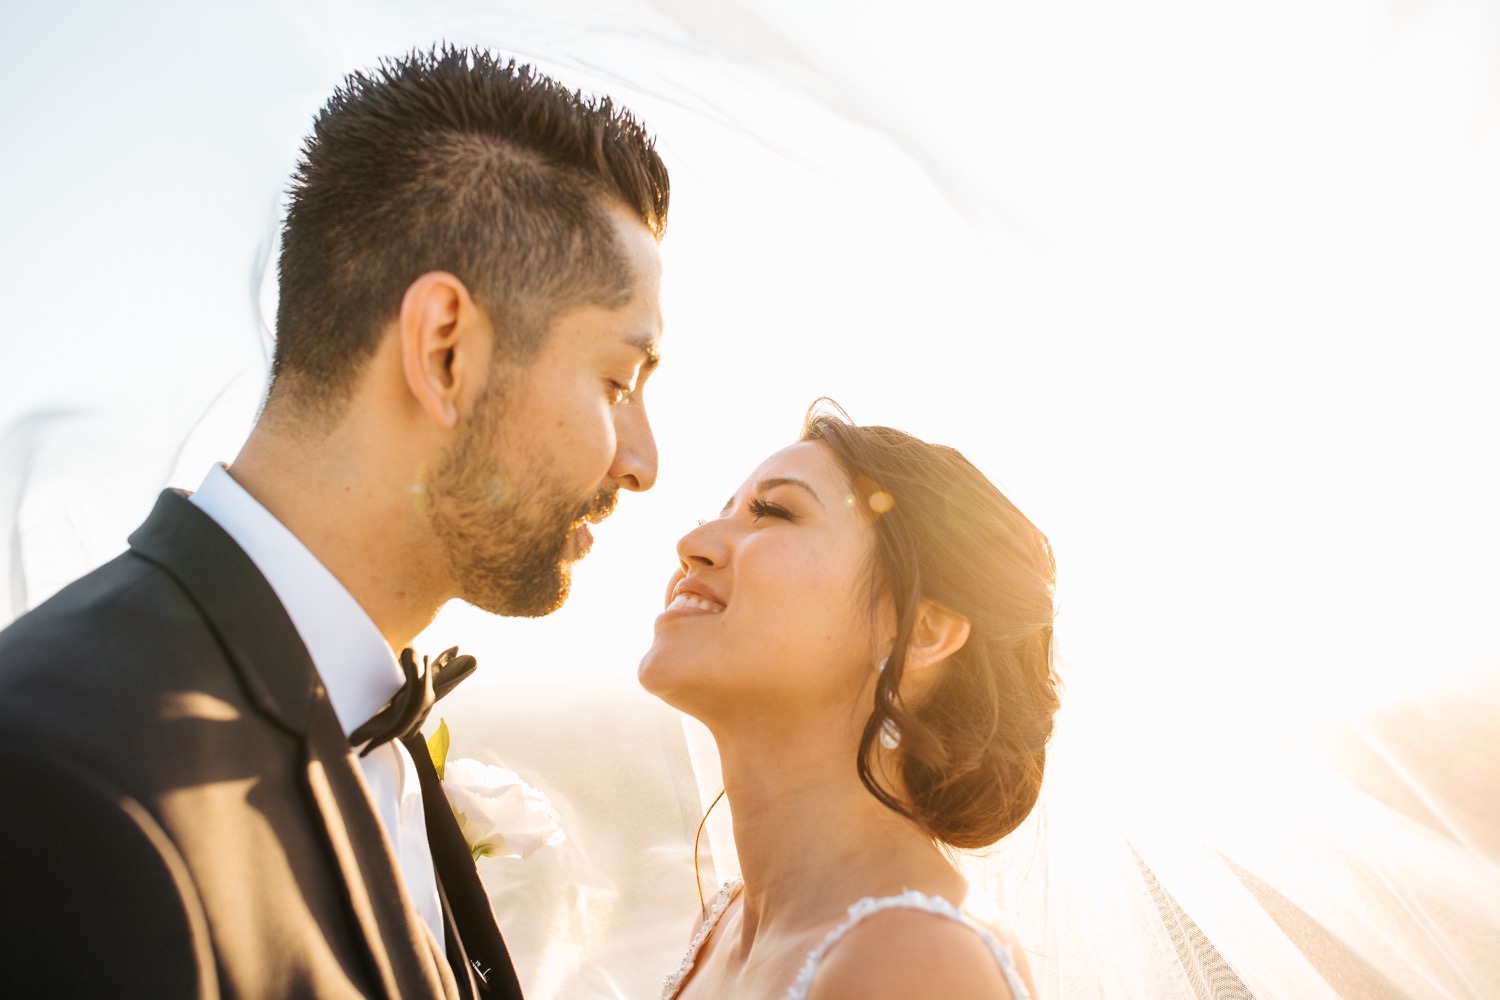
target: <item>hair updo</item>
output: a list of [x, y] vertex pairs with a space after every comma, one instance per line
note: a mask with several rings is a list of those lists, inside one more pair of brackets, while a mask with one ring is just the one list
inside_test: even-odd
[[[862, 782], [882, 804], [912, 819], [937, 840], [957, 848], [979, 848], [993, 843], [1020, 825], [1037, 801], [1058, 698], [1051, 659], [1055, 565], [1048, 539], [956, 449], [928, 443], [890, 427], [854, 425], [843, 413], [819, 412], [816, 402], [806, 418], [801, 440], [826, 444], [847, 476], [856, 507], [871, 519], [876, 536], [869, 579], [871, 608], [888, 601], [898, 626], [893, 648], [876, 684], [874, 704], [859, 745], [857, 767]], [[927, 599], [967, 618], [971, 630], [963, 647], [950, 656], [919, 703], [909, 704], [899, 692], [919, 605]], [[888, 721], [900, 732], [900, 788], [886, 787], [877, 768], [877, 743]]]

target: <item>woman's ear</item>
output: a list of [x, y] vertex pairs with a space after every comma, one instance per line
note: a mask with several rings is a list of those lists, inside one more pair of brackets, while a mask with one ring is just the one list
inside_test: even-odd
[[919, 607], [907, 653], [906, 670], [919, 670], [942, 661], [963, 647], [970, 635], [970, 623], [967, 618], [948, 608], [931, 600], [924, 600]]
[[427, 272], [413, 281], [404, 294], [397, 320], [404, 380], [416, 403], [436, 425], [447, 430], [456, 426], [468, 400], [482, 384], [488, 365], [492, 333], [486, 314], [476, 305], [462, 281], [448, 272]]

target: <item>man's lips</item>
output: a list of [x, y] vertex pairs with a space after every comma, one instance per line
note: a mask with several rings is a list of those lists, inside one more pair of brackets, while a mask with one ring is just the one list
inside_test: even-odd
[[598, 525], [613, 512], [618, 502], [618, 489], [612, 490], [601, 490], [575, 521], [569, 532], [575, 540], [576, 558], [581, 558], [591, 549], [594, 539], [588, 525]]
[[596, 525], [601, 522], [613, 512], [618, 503], [618, 487], [607, 490], [601, 490], [589, 504], [579, 520]]
[[575, 558], [580, 559], [590, 551], [594, 540], [587, 523], [580, 523], [574, 528], [573, 533], [575, 552]]

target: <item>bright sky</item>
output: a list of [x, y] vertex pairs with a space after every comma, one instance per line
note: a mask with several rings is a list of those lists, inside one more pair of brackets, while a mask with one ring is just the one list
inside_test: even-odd
[[1059, 644], [1075, 731], [1110, 732], [1112, 721], [1170, 720], [1170, 733], [1291, 731], [1443, 679], [1500, 666], [1492, 619], [1500, 600], [1497, 335], [1500, 331], [1500, 7], [1457, 0], [1408, 5], [1329, 0], [1216, 5], [1170, 0], [896, 6], [756, 2], [395, 3], [115, 4], [100, 0], [0, 8], [0, 220], [0, 372], [0, 522], [13, 524], [0, 558], [25, 567], [6, 593], [11, 615], [118, 550], [163, 484], [194, 487], [211, 461], [231, 459], [260, 398], [269, 340], [278, 198], [311, 115], [344, 71], [435, 39], [490, 44], [634, 107], [657, 133], [674, 178], [666, 259], [666, 357], [649, 399], [664, 462], [655, 493], [626, 499], [577, 573], [571, 604], [545, 621], [502, 621], [456, 605], [430, 631], [433, 650], [459, 641], [488, 665], [470, 684], [477, 699], [536, 683], [629, 691], [682, 532], [711, 512], [765, 454], [791, 441], [811, 400], [830, 394], [862, 422], [893, 424], [964, 450], [1053, 538], [1061, 569]]

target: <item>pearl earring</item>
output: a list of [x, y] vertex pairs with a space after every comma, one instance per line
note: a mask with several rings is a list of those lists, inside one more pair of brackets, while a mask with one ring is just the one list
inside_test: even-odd
[[[880, 745], [888, 750], [893, 750], [900, 746], [900, 732], [893, 719], [887, 719], [882, 725], [879, 737]], [[883, 672], [888, 665], [889, 657], [882, 657], [877, 666], [877, 672]]]

